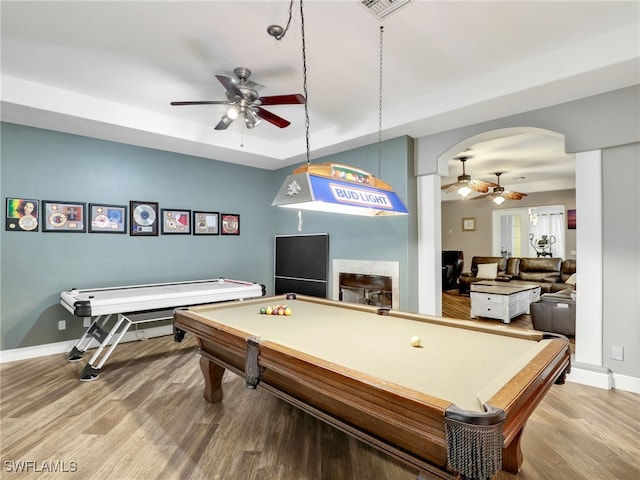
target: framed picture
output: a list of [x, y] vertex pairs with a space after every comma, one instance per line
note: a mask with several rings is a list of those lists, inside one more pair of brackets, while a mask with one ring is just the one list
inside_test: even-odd
[[136, 201], [130, 201], [130, 236], [158, 236], [158, 202]]
[[82, 233], [86, 232], [85, 213], [86, 204], [82, 203], [61, 201], [53, 201], [43, 200], [41, 208], [43, 217], [42, 227], [44, 232], [69, 232]]
[[470, 217], [466, 218], [462, 218], [462, 230], [465, 231], [475, 231], [476, 229], [476, 218], [474, 217]]
[[97, 204], [90, 203], [88, 210], [89, 216], [88, 229], [89, 233], [114, 233], [125, 234], [127, 227], [127, 207], [119, 205]]
[[571, 210], [567, 210], [568, 229], [576, 229], [576, 211], [577, 210], [573, 209]]
[[191, 210], [182, 210], [162, 209], [161, 212], [162, 221], [161, 232], [163, 234], [191, 234]]
[[6, 198], [6, 220], [5, 227], [7, 231], [38, 231], [39, 223], [38, 209], [39, 201], [34, 199], [14, 198]]
[[219, 235], [219, 212], [199, 211], [193, 211], [193, 235]]
[[231, 214], [221, 213], [221, 226], [222, 224], [221, 233], [223, 235], [240, 235], [240, 215], [236, 214]]

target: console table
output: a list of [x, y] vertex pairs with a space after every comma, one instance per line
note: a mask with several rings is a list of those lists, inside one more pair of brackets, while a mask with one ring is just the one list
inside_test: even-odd
[[470, 318], [483, 317], [498, 319], [505, 323], [510, 323], [511, 319], [522, 314], [526, 314], [530, 313], [530, 304], [540, 299], [541, 288], [538, 284], [528, 283], [509, 284], [504, 282], [490, 281], [480, 281], [471, 284], [470, 293], [471, 305]]

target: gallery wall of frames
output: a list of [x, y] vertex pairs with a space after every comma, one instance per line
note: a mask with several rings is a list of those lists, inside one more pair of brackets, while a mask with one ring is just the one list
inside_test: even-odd
[[6, 198], [6, 231], [48, 232], [118, 234], [128, 234], [132, 236], [185, 235], [240, 235], [240, 215], [236, 213], [224, 213], [213, 211], [167, 208], [160, 208], [159, 202], [130, 200], [128, 205], [121, 205], [24, 198]]

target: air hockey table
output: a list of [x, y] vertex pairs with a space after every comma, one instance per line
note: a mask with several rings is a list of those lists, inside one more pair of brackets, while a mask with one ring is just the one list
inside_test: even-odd
[[[249, 299], [265, 295], [265, 287], [261, 284], [222, 278], [214, 279], [87, 289], [71, 289], [60, 293], [60, 304], [75, 316], [92, 319], [87, 329], [68, 355], [68, 361], [80, 361], [94, 340], [98, 347], [80, 374], [80, 381], [90, 381], [96, 379], [102, 367], [124, 335], [132, 325], [172, 319], [175, 308], [228, 301]], [[115, 323], [110, 322], [115, 317]]]

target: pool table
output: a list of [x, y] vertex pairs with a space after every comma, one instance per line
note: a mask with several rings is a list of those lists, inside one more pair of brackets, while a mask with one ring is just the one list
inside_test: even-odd
[[[210, 402], [222, 401], [222, 377], [226, 369], [245, 377], [248, 388], [263, 387], [287, 401], [363, 441], [416, 468], [420, 478], [490, 478], [501, 468], [512, 473], [518, 473], [523, 460], [520, 443], [523, 428], [528, 418], [554, 383], [562, 383], [570, 367], [569, 341], [562, 336], [498, 325], [483, 325], [476, 322], [435, 317], [292, 294], [179, 309], [174, 312], [174, 337], [179, 342], [187, 332], [195, 335], [200, 347], [200, 367], [204, 377], [204, 398]], [[291, 310], [291, 315], [269, 315], [260, 313], [261, 307], [285, 305]], [[412, 346], [412, 336], [420, 338], [420, 346]]]

